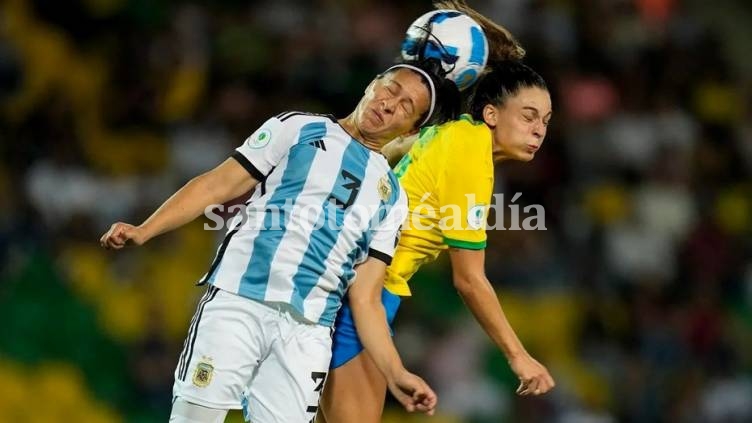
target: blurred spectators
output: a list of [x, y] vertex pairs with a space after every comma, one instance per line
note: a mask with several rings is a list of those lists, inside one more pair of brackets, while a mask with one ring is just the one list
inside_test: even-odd
[[[496, 0], [469, 3], [518, 35], [529, 54], [526, 60], [546, 77], [554, 97], [554, 117], [545, 146], [532, 163], [502, 165], [497, 172], [497, 190], [521, 205], [540, 204], [546, 209], [546, 231], [490, 231], [487, 270], [508, 315], [526, 346], [551, 369], [558, 387], [546, 397], [522, 399], [514, 395], [517, 383], [500, 352], [495, 350], [454, 293], [445, 259], [415, 275], [414, 298], [406, 300], [397, 322], [396, 340], [410, 368], [423, 372], [440, 394], [440, 412], [431, 422], [551, 421], [556, 422], [752, 422], [752, 100], [751, 9], [746, 1], [652, 0]], [[431, 7], [428, 1], [179, 1], [105, 0], [68, 2], [7, 0], [0, 5], [0, 313], [6, 326], [0, 342], [0, 421], [91, 422], [164, 421], [169, 411], [173, 370], [200, 290], [192, 285], [207, 268], [222, 233], [202, 230], [203, 220], [151, 242], [147, 248], [110, 255], [98, 247], [97, 239], [113, 220], [139, 222], [184, 182], [221, 162], [267, 117], [292, 108], [339, 114], [350, 109], [366, 82], [396, 57], [406, 25]], [[421, 422], [423, 417], [405, 415], [390, 402], [385, 422]]]

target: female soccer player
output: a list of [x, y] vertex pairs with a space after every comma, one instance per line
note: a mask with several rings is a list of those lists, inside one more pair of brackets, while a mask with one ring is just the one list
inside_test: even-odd
[[[228, 409], [245, 409], [254, 422], [308, 422], [313, 419], [331, 357], [331, 328], [346, 291], [363, 341], [390, 388], [408, 410], [432, 413], [437, 397], [421, 379], [405, 370], [393, 345], [379, 299], [386, 270], [396, 246], [396, 236], [406, 212], [406, 196], [379, 150], [393, 137], [414, 131], [427, 122], [440, 104], [443, 81], [415, 64], [398, 64], [372, 81], [353, 113], [343, 119], [292, 111], [267, 120], [226, 162], [187, 183], [140, 226], [117, 222], [99, 240], [105, 248], [120, 249], [128, 243], [141, 245], [152, 238], [190, 222], [213, 205], [229, 201], [260, 185], [246, 205], [245, 213], [236, 216], [212, 266], [201, 282], [211, 285], [200, 302], [175, 371], [174, 400], [170, 422], [223, 422]], [[354, 222], [369, 222], [366, 228]]]
[[[433, 261], [443, 249], [449, 249], [455, 287], [482, 327], [507, 357], [511, 367], [521, 382], [517, 392], [522, 395], [540, 395], [553, 388], [554, 382], [547, 369], [527, 353], [505, 317], [495, 292], [485, 275], [484, 264], [486, 239], [485, 226], [486, 211], [492, 196], [494, 162], [509, 160], [530, 161], [542, 144], [552, 112], [550, 97], [544, 80], [529, 67], [514, 61], [499, 61], [489, 65], [490, 72], [481, 77], [469, 102], [470, 113], [461, 119], [427, 130], [394, 169], [408, 195], [411, 213], [420, 208], [436, 211], [431, 217], [413, 213], [401, 235], [394, 259], [388, 269], [382, 300], [391, 324], [402, 297], [411, 295], [407, 282], [422, 264]], [[378, 422], [383, 411], [386, 384], [369, 355], [364, 353], [351, 319], [350, 309], [345, 304], [337, 318], [331, 369], [321, 401], [319, 421], [329, 423]], [[508, 32], [489, 28], [489, 21], [476, 13], [472, 17], [482, 24], [490, 45], [496, 45], [496, 57], [520, 59], [524, 51], [516, 43]], [[444, 217], [440, 211], [444, 205], [457, 205], [460, 211], [459, 221], [466, 224], [461, 228], [440, 228], [439, 223]], [[467, 204], [467, 194], [475, 195], [476, 204]], [[469, 8], [459, 9], [467, 14]], [[459, 2], [448, 2], [455, 7]]]

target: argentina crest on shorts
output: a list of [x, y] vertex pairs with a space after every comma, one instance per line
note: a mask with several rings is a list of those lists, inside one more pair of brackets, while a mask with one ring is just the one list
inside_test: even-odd
[[194, 372], [192, 380], [193, 384], [199, 387], [204, 387], [208, 386], [211, 382], [214, 370], [214, 368], [211, 362], [211, 358], [206, 357], [202, 357], [198, 363]]

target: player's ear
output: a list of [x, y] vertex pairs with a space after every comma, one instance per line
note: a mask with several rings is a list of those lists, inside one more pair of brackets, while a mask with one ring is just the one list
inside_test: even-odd
[[486, 104], [483, 109], [482, 116], [485, 123], [492, 127], [496, 127], [498, 120], [498, 111], [496, 107], [491, 104]]

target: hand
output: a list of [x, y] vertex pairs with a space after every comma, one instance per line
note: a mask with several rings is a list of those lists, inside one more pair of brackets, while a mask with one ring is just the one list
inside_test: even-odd
[[142, 228], [125, 223], [118, 222], [113, 224], [109, 230], [100, 238], [100, 244], [107, 249], [120, 249], [130, 243], [141, 246], [147, 240]]
[[549, 391], [555, 386], [555, 382], [545, 367], [526, 353], [510, 358], [509, 363], [511, 368], [521, 381], [520, 385], [516, 391], [516, 393], [523, 396], [528, 395], [539, 395], [544, 394]]
[[434, 414], [437, 401], [437, 397], [434, 392], [423, 379], [405, 370], [395, 378], [387, 381], [388, 387], [390, 391], [394, 396], [405, 408], [409, 412], [419, 411], [425, 413], [430, 416]]

